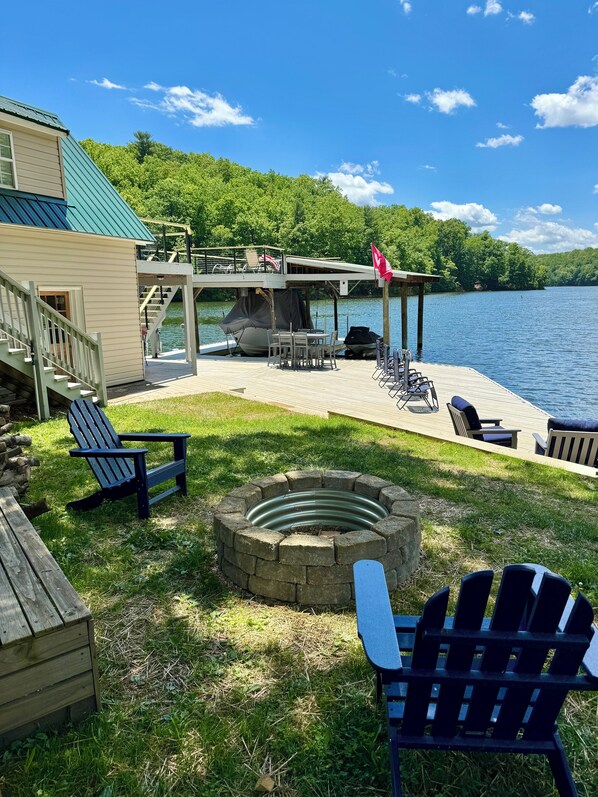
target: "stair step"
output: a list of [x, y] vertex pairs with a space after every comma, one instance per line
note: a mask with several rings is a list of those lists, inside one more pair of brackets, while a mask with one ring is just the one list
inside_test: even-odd
[[63, 374], [55, 374], [54, 377], [54, 382], [63, 382], [69, 380], [70, 376]]
[[14, 356], [19, 355], [23, 355], [26, 353], [26, 349], [22, 348], [9, 348], [8, 351], [9, 355]]
[[81, 389], [80, 394], [81, 398], [88, 398], [92, 397], [96, 395], [95, 391], [90, 389]]

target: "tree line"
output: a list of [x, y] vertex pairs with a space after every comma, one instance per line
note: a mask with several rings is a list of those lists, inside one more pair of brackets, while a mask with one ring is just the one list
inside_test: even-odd
[[316, 178], [304, 175], [293, 178], [270, 171], [263, 173], [205, 153], [185, 153], [154, 141], [149, 133], [138, 131], [132, 142], [124, 146], [109, 145], [88, 139], [80, 143], [138, 215], [190, 224], [194, 247], [263, 244], [282, 247], [285, 251], [306, 256], [339, 258], [344, 261], [365, 264], [371, 264], [370, 244], [374, 242], [397, 268], [440, 276], [432, 289], [442, 291], [485, 289], [535, 289], [545, 287], [547, 271], [543, 261], [521, 246], [495, 239], [488, 232], [474, 233], [466, 223], [455, 219], [437, 220], [419, 208], [408, 208], [403, 205], [361, 207], [352, 203], [325, 177]]
[[598, 286], [598, 248], [587, 248], [582, 250], [575, 250], [563, 253], [550, 254], [537, 256], [537, 260], [546, 271], [550, 279], [549, 284], [557, 286], [575, 285], [580, 286]]

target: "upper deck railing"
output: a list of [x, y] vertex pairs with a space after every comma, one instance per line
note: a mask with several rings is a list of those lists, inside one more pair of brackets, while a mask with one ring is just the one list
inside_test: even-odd
[[194, 275], [212, 275], [258, 274], [262, 273], [282, 274], [286, 273], [286, 267], [284, 251], [276, 246], [251, 244], [232, 246], [206, 247], [192, 247], [191, 228], [187, 225], [150, 219], [142, 219], [155, 236], [155, 243], [137, 246], [137, 259], [146, 261], [170, 263], [192, 263]]

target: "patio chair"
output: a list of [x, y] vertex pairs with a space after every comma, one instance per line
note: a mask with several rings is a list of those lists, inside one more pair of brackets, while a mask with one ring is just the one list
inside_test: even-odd
[[311, 366], [311, 349], [307, 335], [307, 332], [295, 332], [293, 335], [293, 344], [294, 354], [293, 358], [294, 362], [294, 367], [306, 366], [307, 367]]
[[267, 366], [269, 367], [272, 360], [278, 358], [278, 364], [280, 367], [281, 361], [281, 352], [280, 333], [275, 330], [267, 330], [268, 349], [267, 362]]
[[547, 423], [548, 435], [546, 441], [538, 433], [532, 433], [536, 443], [536, 453], [566, 461], [592, 467], [598, 467], [598, 421], [549, 418]]
[[385, 344], [381, 338], [376, 340], [375, 352], [376, 354], [376, 365], [372, 375], [372, 379], [379, 379], [384, 369], [383, 352]]
[[255, 272], [260, 271], [265, 271], [265, 267], [261, 264], [256, 250], [248, 248], [244, 252], [246, 261], [246, 265], [243, 266], [243, 271]]
[[519, 429], [509, 429], [501, 426], [501, 419], [480, 419], [474, 406], [460, 396], [453, 396], [450, 403], [446, 403], [456, 435], [516, 449], [517, 447]]
[[407, 362], [407, 374], [405, 374], [405, 359], [400, 357], [397, 349], [392, 352], [392, 380], [388, 385], [389, 395], [393, 398], [401, 392], [405, 385], [405, 376], [410, 384], [415, 384], [419, 381], [426, 381], [421, 372], [410, 367], [410, 361]]
[[494, 575], [491, 570], [474, 573], [462, 579], [454, 617], [446, 617], [449, 588], [438, 590], [425, 604], [421, 617], [392, 615], [383, 566], [377, 561], [361, 560], [354, 565], [357, 624], [365, 655], [377, 674], [378, 696], [385, 696], [392, 789], [394, 797], [402, 797], [399, 749], [410, 748], [547, 755], [560, 797], [577, 797], [577, 792], [555, 722], [569, 690], [598, 691], [598, 635], [589, 601], [581, 593], [573, 600], [568, 582], [539, 565], [509, 565], [504, 570], [491, 618], [484, 617]]
[[294, 337], [293, 333], [285, 331], [278, 331], [278, 338], [280, 349], [279, 365], [281, 368], [286, 366], [293, 367], [294, 365]]
[[402, 379], [394, 390], [393, 394], [393, 398], [398, 396], [397, 405], [398, 409], [403, 409], [407, 404], [411, 400], [423, 399], [431, 411], [437, 411], [439, 407], [437, 393], [433, 382], [425, 377], [420, 375], [415, 375], [410, 368], [411, 354], [410, 350], [403, 350], [402, 354], [403, 362], [403, 366]]
[[327, 358], [331, 368], [337, 369], [336, 356], [337, 331], [333, 330], [330, 335], [329, 341], [324, 343], [319, 346], [319, 354], [321, 358], [322, 366]]
[[[186, 470], [186, 443], [191, 434], [183, 433], [166, 434], [160, 433], [134, 433], [118, 434], [101, 408], [88, 399], [78, 399], [71, 403], [67, 416], [68, 423], [79, 448], [70, 450], [71, 457], [85, 457], [101, 489], [86, 498], [68, 503], [67, 508], [84, 511], [97, 507], [105, 500], [116, 500], [136, 494], [139, 518], [146, 519], [150, 517], [150, 506], [179, 491], [187, 495]], [[174, 460], [149, 470], [146, 464], [147, 448], [126, 448], [121, 444], [125, 441], [156, 442], [173, 442]], [[149, 496], [149, 489], [172, 479], [176, 484], [158, 495]]]

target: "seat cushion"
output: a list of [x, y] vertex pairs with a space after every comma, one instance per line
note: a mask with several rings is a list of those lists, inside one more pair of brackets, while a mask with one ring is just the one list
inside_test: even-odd
[[589, 419], [581, 420], [557, 418], [549, 418], [547, 424], [548, 431], [552, 430], [575, 431], [598, 432], [598, 420], [593, 420]]
[[[482, 439], [486, 442], [495, 444], [507, 447], [512, 447], [513, 436], [509, 433], [503, 434], [486, 434], [482, 435]], [[478, 436], [476, 439], [480, 439]]]
[[461, 397], [459, 396], [454, 396], [451, 400], [451, 405], [456, 409], [463, 412], [465, 414], [470, 430], [477, 430], [481, 429], [481, 425], [478, 414], [474, 406]]

